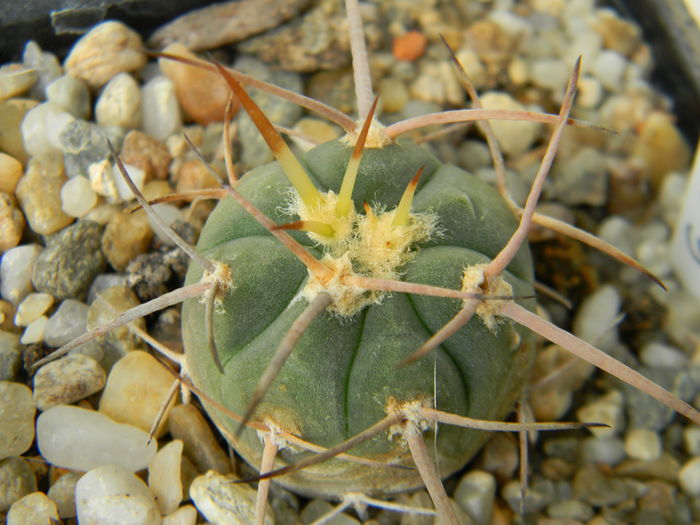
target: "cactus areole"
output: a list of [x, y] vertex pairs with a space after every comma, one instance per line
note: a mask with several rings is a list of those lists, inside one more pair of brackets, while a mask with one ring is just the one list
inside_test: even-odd
[[[333, 298], [330, 306], [306, 329], [252, 418], [296, 435], [309, 442], [325, 447], [335, 446], [384, 418], [394, 404], [416, 403], [472, 418], [499, 420], [508, 415], [519, 395], [533, 358], [533, 335], [508, 320], [479, 314], [428, 356], [400, 368], [395, 365], [411, 354], [458, 312], [463, 301], [414, 294], [377, 292], [337, 287], [333, 278], [320, 283], [294, 255], [230, 197], [219, 202], [202, 231], [197, 248], [206, 257], [229, 265], [232, 284], [214, 313], [213, 330], [223, 374], [215, 363], [207, 339], [204, 304], [195, 298], [184, 303], [182, 320], [186, 352], [192, 380], [201, 390], [236, 413], [244, 414], [264, 370], [291, 325], [318, 293], [326, 292]], [[278, 161], [253, 169], [242, 178], [235, 189], [279, 225], [301, 220], [330, 227], [291, 235], [338, 276], [342, 273], [462, 289], [469, 270], [489, 262], [507, 242], [517, 225], [512, 212], [496, 192], [475, 177], [458, 168], [440, 163], [427, 149], [402, 140], [363, 150], [349, 211], [343, 210], [338, 197], [353, 147], [349, 139], [318, 145], [300, 159], [320, 198], [307, 199], [291, 186]], [[334, 496], [349, 492], [388, 493], [411, 489], [423, 485], [417, 470], [365, 466], [336, 458], [276, 479], [280, 483], [302, 494]], [[443, 477], [461, 469], [489, 436], [486, 432], [441, 425], [423, 425], [424, 435]], [[350, 450], [350, 454], [391, 464], [413, 467], [409, 450], [400, 434], [390, 430]], [[260, 465], [263, 447], [258, 431], [247, 428], [237, 437], [238, 424], [212, 406], [205, 408], [235, 449], [252, 465]], [[527, 246], [523, 246], [503, 275], [508, 295], [532, 297], [532, 263]], [[298, 461], [310, 454], [292, 446], [281, 449], [275, 468]], [[402, 196], [420, 168], [422, 172], [409, 211], [401, 211]], [[202, 268], [192, 263], [186, 281], [194, 284], [203, 278]], [[518, 300], [531, 308], [531, 300]]]

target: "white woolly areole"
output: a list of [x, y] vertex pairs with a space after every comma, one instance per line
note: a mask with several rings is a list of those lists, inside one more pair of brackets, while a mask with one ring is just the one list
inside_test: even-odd
[[215, 294], [214, 304], [218, 313], [223, 313], [223, 297], [231, 290], [235, 288], [231, 275], [231, 271], [229, 266], [219, 261], [211, 261], [214, 266], [214, 271], [205, 271], [201, 279], [201, 283], [211, 283], [212, 287], [204, 294], [200, 298], [200, 302], [205, 302], [211, 293]]
[[[391, 144], [392, 140], [387, 133], [384, 125], [379, 122], [376, 118], [373, 118], [365, 141], [364, 148], [369, 149], [377, 149], [385, 147]], [[355, 128], [356, 131], [350, 132], [340, 139], [340, 142], [349, 146], [353, 146], [356, 144], [359, 133], [365, 123], [362, 121], [357, 121]]]
[[484, 272], [488, 265], [486, 264], [478, 264], [465, 268], [462, 283], [462, 291], [473, 293], [478, 293], [479, 291], [486, 290], [487, 295], [481, 300], [475, 312], [481, 319], [489, 330], [495, 333], [498, 326], [504, 319], [500, 314], [500, 308], [505, 300], [488, 300], [488, 295], [505, 296], [513, 296], [512, 286], [508, 283], [500, 276], [489, 278], [484, 287], [484, 282], [486, 278]]

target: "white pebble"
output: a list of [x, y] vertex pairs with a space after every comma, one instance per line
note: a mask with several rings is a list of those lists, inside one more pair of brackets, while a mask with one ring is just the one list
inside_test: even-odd
[[[501, 120], [491, 121], [491, 126], [504, 152], [508, 155], [516, 157], [526, 152], [538, 137], [541, 126], [539, 123], [531, 122], [517, 122]], [[524, 110], [523, 106], [508, 94], [500, 92], [488, 92], [481, 97], [482, 106], [487, 109]]]
[[37, 244], [30, 244], [16, 247], [5, 252], [0, 263], [0, 293], [4, 299], [14, 304], [17, 304], [32, 291], [32, 272], [34, 263], [43, 249]]
[[182, 125], [182, 119], [173, 84], [171, 80], [164, 76], [158, 76], [149, 81], [142, 89], [141, 95], [142, 113], [142, 127], [145, 132], [157, 139], [163, 141], [180, 129]]
[[88, 309], [86, 304], [74, 299], [65, 299], [59, 306], [55, 313], [50, 317], [46, 326], [44, 339], [47, 345], [54, 347], [59, 347], [85, 332]]
[[679, 473], [678, 478], [679, 483], [684, 492], [690, 496], [696, 497], [700, 496], [700, 457], [695, 457], [684, 464]]
[[111, 79], [104, 88], [95, 106], [95, 116], [97, 123], [101, 126], [119, 126], [129, 128], [138, 128], [141, 123], [141, 93], [137, 83], [129, 73], [120, 73]]
[[90, 211], [97, 203], [97, 195], [91, 186], [90, 182], [87, 177], [77, 175], [67, 180], [61, 190], [61, 194], [62, 210], [70, 216], [78, 218], [82, 217]]
[[621, 216], [614, 215], [606, 218], [601, 224], [597, 233], [601, 239], [611, 244], [628, 255], [632, 255], [634, 251], [634, 246], [636, 230], [629, 220]]
[[576, 314], [573, 325], [573, 334], [604, 351], [609, 351], [617, 345], [618, 341], [617, 321], [621, 302], [620, 294], [613, 285], [604, 285], [586, 298]]
[[623, 86], [623, 79], [627, 65], [627, 61], [623, 55], [611, 50], [602, 50], [596, 57], [592, 65], [591, 72], [601, 83], [605, 88], [612, 92], [619, 92]]
[[577, 419], [581, 422], [591, 422], [608, 424], [610, 428], [591, 428], [590, 431], [594, 436], [601, 437], [606, 437], [613, 436], [619, 433], [624, 423], [623, 400], [622, 394], [618, 391], [612, 390], [599, 399], [578, 409], [576, 413]]
[[55, 503], [42, 492], [34, 492], [21, 498], [12, 504], [7, 515], [6, 525], [37, 525], [42, 524], [50, 525], [58, 522], [59, 517]]
[[651, 367], [678, 368], [686, 366], [689, 360], [688, 356], [678, 349], [668, 345], [656, 342], [649, 342], [641, 349], [640, 356], [643, 363]]
[[[114, 163], [113, 170], [113, 175], [118, 195], [121, 200], [127, 201], [135, 199], [135, 195], [130, 189], [120, 171], [118, 166]], [[145, 182], [145, 171], [139, 168], [128, 164], [124, 164], [125, 169], [132, 181], [140, 192], [142, 190]]]
[[556, 97], [560, 97], [567, 84], [570, 74], [569, 66], [559, 59], [540, 59], [532, 62], [531, 69], [530, 78], [535, 85], [542, 88], [551, 90]]
[[603, 88], [600, 82], [595, 77], [585, 76], [579, 79], [577, 91], [576, 103], [582, 107], [591, 109], [597, 107], [603, 97]]
[[[157, 204], [152, 207], [160, 217], [164, 221], [166, 225], [171, 226], [176, 220], [184, 220], [184, 215], [181, 209], [173, 205], [167, 204]], [[162, 242], [168, 245], [174, 245], [173, 241], [166, 235], [150, 216], [148, 218], [150, 226], [161, 242]]]
[[20, 340], [21, 343], [27, 345], [37, 343], [43, 341], [46, 325], [49, 319], [43, 315], [30, 323], [26, 328]]
[[630, 458], [648, 461], [660, 458], [662, 450], [662, 445], [658, 434], [648, 429], [640, 428], [636, 428], [629, 431], [625, 437], [624, 448], [626, 453]]
[[176, 510], [183, 498], [183, 489], [181, 477], [181, 467], [183, 444], [182, 440], [174, 440], [163, 447], [156, 455], [149, 465], [148, 470], [148, 485], [155, 497], [162, 514], [171, 514]]
[[700, 427], [694, 426], [688, 426], [683, 431], [683, 439], [685, 447], [685, 451], [689, 454], [695, 456], [700, 456]]
[[161, 525], [161, 517], [153, 497], [145, 483], [138, 477], [119, 467], [112, 465], [108, 465], [90, 470], [78, 482], [76, 488], [76, 501], [78, 522], [82, 525], [116, 524], [141, 525]]
[[155, 438], [149, 442], [148, 433], [130, 425], [117, 423], [102, 413], [73, 406], [57, 406], [47, 410], [40, 415], [37, 422], [37, 444], [43, 457], [51, 464], [65, 468], [85, 471], [104, 465], [118, 465], [122, 468], [132, 472], [144, 469], [152, 460], [156, 453], [157, 445]]
[[182, 507], [181, 507], [173, 513], [163, 517], [162, 525], [195, 525], [197, 517], [197, 510], [192, 505], [187, 505]]
[[16, 312], [14, 321], [16, 326], [22, 327], [27, 326], [42, 315], [53, 305], [54, 299], [50, 294], [42, 293], [30, 293], [19, 305]]

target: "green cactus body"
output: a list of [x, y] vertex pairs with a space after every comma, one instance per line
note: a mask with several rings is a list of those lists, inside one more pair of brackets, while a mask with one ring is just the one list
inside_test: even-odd
[[[510, 412], [529, 370], [533, 354], [533, 336], [528, 331], [505, 320], [490, 329], [478, 315], [430, 355], [402, 368], [395, 367], [457, 313], [462, 301], [399, 293], [374, 297], [350, 316], [328, 310], [315, 319], [299, 340], [293, 352], [254, 415], [256, 419], [268, 422], [320, 446], [331, 447], [349, 438], [385, 417], [388, 404], [415, 401], [455, 414], [490, 420], [502, 419]], [[183, 332], [188, 363], [193, 381], [201, 390], [236, 413], [244, 414], [262, 373], [283, 336], [308, 303], [302, 293], [310, 276], [305, 266], [231, 198], [222, 199], [207, 221], [197, 247], [205, 257], [230, 265], [233, 286], [214, 318], [214, 334], [224, 371], [221, 375], [208, 348], [203, 303], [193, 298], [183, 306]], [[504, 246], [517, 225], [512, 213], [495, 191], [461, 169], [439, 163], [425, 148], [401, 141], [379, 149], [364, 149], [353, 197], [358, 215], [364, 214], [361, 203], [368, 203], [373, 210], [393, 210], [418, 168], [424, 167], [413, 203], [412, 214], [430, 216], [435, 226], [430, 236], [415, 245], [396, 274], [405, 281], [460, 289], [465, 268], [490, 261]], [[395, 492], [421, 486], [421, 479], [414, 469], [374, 468], [336, 459], [276, 479], [296, 492], [329, 496], [350, 492]], [[290, 203], [294, 192], [277, 162], [252, 170], [241, 179], [236, 189], [278, 225], [297, 220]], [[434, 429], [424, 433], [430, 450], [437, 450], [437, 462], [443, 477], [459, 469], [474, 455], [487, 437], [486, 432], [439, 425], [436, 448]], [[338, 141], [313, 148], [301, 160], [318, 190], [338, 192], [352, 148]], [[262, 441], [255, 431], [247, 428], [236, 438], [238, 424], [209, 405], [207, 411], [234, 447], [253, 466], [261, 464]], [[401, 439], [386, 432], [351, 450], [351, 454], [411, 467], [410, 453]], [[504, 276], [516, 296], [532, 296], [532, 262], [526, 245], [512, 262]], [[292, 235], [320, 260], [325, 250], [306, 233], [296, 231]], [[299, 460], [309, 453], [287, 448], [278, 455], [276, 467]], [[202, 269], [192, 263], [186, 283], [197, 283], [202, 277]]]

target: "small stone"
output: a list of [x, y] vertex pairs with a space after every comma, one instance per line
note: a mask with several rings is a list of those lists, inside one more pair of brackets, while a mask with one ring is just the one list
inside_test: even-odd
[[624, 459], [625, 455], [624, 444], [622, 440], [616, 437], [610, 436], [592, 437], [585, 439], [582, 445], [582, 458], [588, 464], [604, 464], [614, 466]]
[[418, 31], [408, 31], [402, 35], [395, 37], [393, 41], [392, 50], [393, 55], [397, 60], [408, 61], [414, 61], [421, 57], [424, 53], [427, 45], [427, 39], [425, 35]]
[[63, 160], [60, 155], [53, 154], [33, 157], [29, 163], [26, 172], [17, 185], [16, 194], [28, 222], [34, 232], [44, 235], [53, 233], [70, 224], [74, 219], [63, 212], [61, 208], [60, 191], [66, 180], [63, 164]]
[[31, 96], [38, 99], [43, 99], [45, 95], [45, 88], [54, 80], [61, 76], [63, 72], [60, 64], [56, 56], [50, 52], [44, 52], [38, 44], [33, 40], [28, 42], [25, 46], [22, 58], [24, 65], [29, 68], [34, 69], [38, 75], [38, 80], [32, 89]]
[[181, 507], [173, 513], [163, 517], [162, 525], [195, 525], [197, 518], [197, 512], [196, 508], [190, 505]]
[[22, 353], [20, 345], [19, 336], [14, 333], [4, 331], [0, 331], [0, 381], [14, 381], [16, 378], [22, 363]]
[[60, 143], [58, 138], [65, 127], [73, 121], [74, 117], [67, 112], [60, 106], [54, 103], [48, 102], [37, 105], [28, 111], [21, 125], [22, 138], [27, 152], [34, 156], [55, 153], [60, 150]]
[[141, 92], [142, 102], [142, 128], [149, 135], [159, 140], [164, 141], [170, 136], [179, 131], [182, 126], [182, 120], [173, 82], [165, 76], [157, 76], [144, 85]]
[[388, 77], [381, 80], [379, 85], [378, 94], [383, 105], [384, 112], [389, 113], [396, 113], [401, 111], [409, 99], [409, 92], [405, 84], [400, 80], [392, 77]]
[[611, 50], [603, 50], [598, 53], [593, 62], [591, 69], [593, 76], [598, 79], [603, 87], [612, 92], [618, 92], [624, 84], [623, 79], [627, 65], [627, 61], [623, 55]]
[[585, 501], [594, 506], [605, 506], [614, 505], [628, 499], [637, 497], [643, 493], [645, 489], [644, 484], [630, 479], [621, 479], [607, 476], [597, 467], [593, 465], [585, 465], [577, 471], [573, 482], [574, 496], [580, 500]]
[[469, 516], [473, 521], [475, 525], [489, 525], [492, 519], [496, 486], [496, 481], [493, 475], [484, 471], [474, 470], [467, 473], [460, 481], [454, 493], [454, 498], [457, 503]]
[[183, 486], [181, 476], [181, 466], [183, 447], [183, 441], [175, 440], [161, 448], [148, 467], [148, 485], [156, 500], [162, 514], [166, 515], [175, 512], [183, 498]]
[[[333, 512], [334, 506], [327, 501], [320, 499], [314, 499], [306, 505], [300, 514], [301, 522], [306, 525], [319, 522], [331, 525], [360, 525], [360, 522], [344, 513], [338, 514], [329, 519], [324, 518]], [[415, 523], [409, 517], [408, 523], [412, 525]], [[428, 523], [432, 523], [431, 519]]]
[[20, 339], [20, 342], [25, 345], [29, 345], [41, 342], [43, 341], [46, 325], [48, 321], [47, 317], [42, 315], [33, 321], [27, 326]]
[[87, 177], [76, 175], [68, 180], [63, 186], [61, 190], [61, 206], [63, 211], [68, 215], [72, 217], [80, 218], [86, 215], [97, 203], [97, 195], [92, 188], [91, 184]]
[[184, 453], [194, 464], [200, 472], [215, 471], [221, 474], [227, 474], [231, 472], [231, 466], [228, 456], [221, 448], [204, 417], [198, 409], [192, 404], [182, 404], [172, 407], [168, 423], [168, 430], [174, 439], [181, 440], [184, 445]]
[[573, 325], [573, 334], [587, 342], [592, 344], [604, 351], [611, 351], [618, 344], [617, 319], [621, 303], [621, 297], [615, 286], [605, 284], [585, 299], [576, 314]]
[[654, 431], [642, 428], [636, 428], [630, 430], [625, 437], [624, 449], [626, 453], [630, 458], [648, 461], [654, 460], [660, 457], [662, 450], [662, 445], [659, 435]]
[[[492, 121], [491, 126], [505, 154], [515, 157], [527, 152], [539, 135], [541, 126], [537, 123], [531, 122]], [[487, 92], [480, 98], [484, 109], [524, 110], [525, 108], [508, 94], [497, 92]]]
[[[100, 401], [99, 410], [116, 421], [133, 425], [147, 432], [149, 431], [162, 404], [166, 399], [173, 380], [172, 376], [149, 354], [139, 351], [134, 351], [129, 353], [115, 364], [110, 373]], [[162, 435], [166, 426], [169, 410], [176, 400], [173, 398], [155, 433], [156, 437]]]
[[641, 159], [644, 163], [655, 185], [659, 184], [663, 177], [670, 172], [685, 172], [689, 166], [690, 158], [690, 150], [682, 135], [673, 122], [671, 116], [665, 113], [656, 111], [651, 113], [643, 122], [636, 141], [633, 147], [632, 156]]
[[696, 456], [700, 456], [700, 427], [688, 427], [683, 430], [683, 440], [685, 447], [686, 452], [691, 455]]
[[37, 100], [21, 99], [12, 99], [5, 101], [0, 101], [0, 120], [3, 131], [0, 135], [0, 150], [12, 156], [22, 163], [28, 162], [29, 154], [25, 148], [21, 125], [29, 111], [38, 105]]
[[120, 154], [120, 157], [124, 163], [142, 169], [147, 180], [152, 178], [161, 179], [166, 179], [168, 176], [168, 171], [172, 158], [166, 145], [143, 132], [136, 130], [128, 132], [124, 140]]
[[659, 457], [653, 460], [642, 460], [629, 458], [624, 460], [614, 468], [615, 474], [623, 477], [634, 478], [643, 481], [651, 479], [666, 481], [670, 483], [677, 483], [681, 467], [676, 459], [666, 452], [662, 452]]
[[530, 486], [525, 493], [524, 503], [521, 504], [523, 495], [521, 491], [519, 480], [511, 480], [505, 484], [502, 490], [502, 496], [506, 501], [513, 512], [519, 512], [522, 507], [527, 514], [537, 512], [544, 508], [548, 503], [546, 495], [539, 491], [534, 486]]
[[42, 250], [40, 246], [35, 244], [29, 244], [16, 247], [5, 252], [0, 263], [0, 291], [4, 299], [14, 304], [17, 304], [32, 291], [32, 273], [35, 262]]
[[586, 522], [592, 518], [594, 514], [593, 508], [588, 504], [584, 502], [576, 500], [567, 500], [550, 504], [547, 508], [547, 514], [552, 518], [563, 520], [578, 520], [581, 522]]
[[[316, 145], [332, 141], [340, 137], [341, 133], [340, 128], [321, 119], [312, 117], [304, 117], [297, 122], [293, 129], [301, 133], [305, 136], [313, 139], [313, 143], [301, 137], [291, 136], [292, 140], [303, 149], [301, 150], [307, 151]], [[386, 101], [382, 99], [384, 103], [384, 109], [386, 112]]]
[[68, 469], [86, 471], [104, 465], [117, 465], [131, 472], [135, 472], [144, 469], [156, 454], [157, 444], [155, 438], [150, 441], [148, 433], [130, 425], [117, 423], [102, 413], [73, 406], [57, 406], [44, 411], [37, 420], [36, 433], [37, 445], [43, 457], [51, 464]]
[[684, 464], [680, 471], [678, 482], [683, 491], [688, 495], [697, 497], [700, 496], [700, 457], [694, 457]]
[[90, 93], [86, 84], [82, 81], [70, 75], [64, 75], [51, 82], [46, 88], [46, 94], [47, 100], [60, 106], [74, 117], [82, 119], [88, 119], [90, 115], [91, 105]]
[[14, 194], [17, 184], [22, 176], [23, 170], [22, 163], [10, 155], [0, 152], [0, 192], [11, 194]]
[[98, 295], [108, 289], [116, 286], [121, 287], [126, 285], [128, 276], [124, 274], [108, 273], [98, 275], [94, 280], [88, 293], [87, 304], [92, 305]]
[[631, 56], [641, 42], [641, 31], [639, 27], [630, 21], [620, 18], [613, 10], [604, 8], [596, 10], [595, 21], [591, 27], [601, 35], [605, 48], [613, 50], [625, 56]]
[[54, 347], [60, 347], [86, 331], [86, 324], [88, 309], [88, 305], [82, 302], [72, 299], [67, 299], [62, 301], [55, 313], [49, 318], [46, 327], [44, 339], [47, 345]]
[[649, 342], [640, 350], [640, 356], [643, 363], [650, 367], [679, 368], [686, 366], [689, 360], [688, 356], [678, 349], [669, 345], [656, 342]]
[[16, 199], [12, 195], [5, 193], [0, 193], [0, 253], [4, 252], [17, 246], [21, 240], [25, 225], [24, 215], [17, 207]]
[[96, 26], [81, 38], [73, 47], [64, 64], [66, 72], [85, 81], [93, 89], [99, 88], [119, 73], [140, 70], [147, 62], [140, 36], [121, 22], [113, 21], [107, 21]]
[[[172, 60], [161, 58], [158, 63], [161, 70], [173, 83], [176, 95], [183, 110], [197, 123], [205, 126], [214, 121], [223, 121], [224, 113], [230, 94], [230, 90], [224, 78], [218, 73]], [[168, 46], [163, 52], [172, 55], [189, 59], [197, 60], [197, 56], [181, 44], [176, 43]], [[234, 103], [234, 112], [239, 104]]]
[[596, 436], [601, 437], [613, 436], [619, 433], [622, 429], [624, 425], [623, 396], [618, 390], [611, 390], [596, 401], [585, 405], [577, 410], [576, 415], [578, 420], [582, 422], [597, 422], [607, 424], [611, 428], [591, 428], [590, 432]]
[[188, 191], [200, 189], [215, 188], [219, 187], [219, 182], [210, 172], [207, 167], [198, 160], [189, 160], [183, 162], [177, 174], [177, 179], [176, 192], [183, 193]]
[[47, 494], [50, 499], [53, 500], [57, 508], [59, 517], [63, 519], [75, 517], [77, 512], [75, 502], [75, 492], [77, 483], [84, 474], [77, 472], [67, 472], [52, 484]]
[[594, 77], [584, 75], [579, 81], [577, 87], [577, 95], [575, 103], [583, 108], [592, 109], [598, 106], [603, 98], [603, 88], [600, 82]]
[[[211, 471], [198, 477], [190, 485], [190, 496], [200, 512], [209, 521], [215, 523], [225, 523], [229, 525], [246, 525], [255, 521], [255, 502], [256, 494], [254, 490], [245, 485], [233, 484], [230, 477], [223, 476], [215, 472]], [[266, 509], [264, 521], [265, 525], [272, 525], [274, 521], [269, 505]]]
[[28, 462], [21, 458], [17, 457], [11, 457], [0, 461], [0, 512], [7, 512], [13, 503], [23, 497], [37, 490], [37, 486], [36, 477]]
[[0, 381], [0, 430], [0, 459], [15, 456], [19, 456], [29, 450], [34, 438], [34, 422], [35, 406], [31, 396], [31, 390], [23, 384], [4, 381]]
[[502, 433], [495, 433], [489, 440], [481, 451], [479, 459], [479, 468], [491, 473], [500, 478], [506, 479], [511, 476], [518, 464], [518, 455], [515, 442], [508, 436]]
[[54, 299], [51, 295], [43, 293], [31, 293], [19, 305], [15, 317], [15, 326], [26, 326], [33, 321], [46, 312], [53, 304]]
[[139, 478], [122, 468], [112, 465], [107, 465], [90, 470], [78, 482], [76, 488], [76, 497], [77, 517], [80, 524], [85, 525], [95, 525], [105, 523], [120, 523], [136, 525], [161, 525], [161, 517], [153, 497], [145, 483]]
[[125, 129], [117, 127], [102, 127], [94, 123], [76, 119], [65, 127], [59, 136], [60, 148], [64, 153], [66, 172], [72, 177], [76, 175], [87, 175], [92, 164], [98, 163], [110, 158], [109, 140], [118, 152], [124, 137]]
[[566, 86], [571, 73], [568, 65], [562, 59], [556, 59], [545, 58], [534, 60], [531, 65], [531, 71], [529, 74], [533, 84], [543, 89], [547, 89], [551, 91], [553, 96], [557, 100], [561, 97]]
[[100, 126], [119, 126], [127, 128], [138, 128], [141, 124], [141, 94], [138, 84], [129, 73], [119, 73], [110, 80], [102, 91], [96, 103], [95, 110], [95, 119]]
[[76, 354], [66, 356], [46, 364], [37, 371], [34, 377], [34, 400], [38, 409], [44, 411], [54, 406], [72, 404], [101, 390], [105, 386], [106, 376], [104, 371], [95, 360], [85, 355]]
[[14, 503], [9, 510], [7, 517], [7, 525], [51, 525], [57, 522], [59, 517], [55, 503], [42, 492], [34, 492], [23, 497]]
[[80, 221], [65, 229], [51, 239], [48, 245], [38, 258], [34, 266], [32, 280], [36, 289], [49, 294], [60, 300], [68, 298], [80, 298], [84, 297], [94, 277], [101, 272], [104, 267], [105, 259], [100, 249], [100, 241], [102, 234], [102, 227], [91, 221]]
[[37, 80], [38, 76], [35, 70], [24, 67], [20, 64], [6, 64], [0, 67], [0, 100], [4, 100], [13, 97], [18, 96], [28, 91]]
[[146, 214], [142, 209], [132, 214], [126, 209], [115, 214], [108, 223], [101, 241], [102, 249], [110, 264], [118, 271], [124, 270], [132, 259], [148, 250], [153, 234]]
[[588, 147], [583, 147], [576, 154], [555, 166], [553, 170], [553, 183], [560, 201], [572, 205], [585, 204], [593, 206], [600, 206], [606, 202], [608, 178], [607, 166], [605, 157], [595, 149]]

